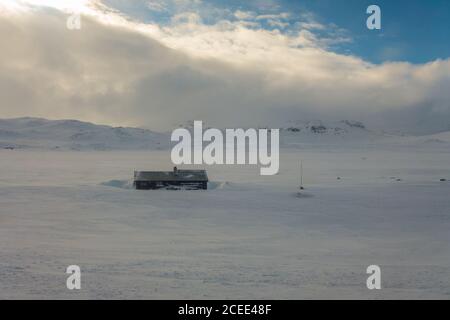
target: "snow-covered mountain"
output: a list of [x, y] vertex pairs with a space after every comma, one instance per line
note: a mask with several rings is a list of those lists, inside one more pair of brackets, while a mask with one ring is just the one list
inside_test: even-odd
[[392, 135], [368, 129], [362, 122], [349, 120], [335, 121], [327, 121], [315, 120], [313, 121], [290, 121], [282, 126], [280, 136], [280, 143], [282, 147], [289, 148], [303, 147], [306, 145], [315, 145], [319, 146], [324, 144], [329, 145], [356, 145], [370, 143], [382, 143], [391, 139]]
[[100, 125], [74, 120], [49, 120], [38, 118], [18, 118], [14, 119], [0, 119], [0, 148], [12, 149], [23, 148], [61, 149], [82, 150], [95, 150], [140, 149], [144, 150], [149, 149], [162, 149], [168, 147], [168, 142], [167, 135], [140, 128], [114, 127], [104, 125]]
[[290, 132], [298, 132], [310, 134], [342, 135], [357, 131], [360, 133], [365, 133], [369, 132], [363, 123], [358, 121], [344, 120], [337, 122], [324, 122], [320, 120], [315, 120], [313, 121], [289, 121], [283, 129]]
[[[15, 119], [0, 119], [0, 149], [26, 149], [30, 148], [72, 150], [150, 150], [167, 149], [171, 147], [170, 133], [158, 133], [147, 129], [126, 127], [114, 127], [73, 120], [49, 120], [38, 118], [17, 118]], [[373, 143], [395, 146], [419, 146], [450, 147], [450, 131], [426, 136], [414, 136], [396, 135], [370, 130], [362, 122], [346, 120], [331, 122], [316, 120], [314, 121], [291, 121], [280, 127], [280, 146], [284, 148], [302, 148], [308, 145], [312, 146], [331, 145], [362, 146]], [[182, 127], [192, 130], [192, 121]], [[270, 126], [260, 126], [260, 128], [270, 128]], [[204, 130], [208, 129], [205, 125]]]
[[418, 136], [403, 134], [395, 134], [372, 130], [367, 128], [362, 122], [356, 121], [346, 120], [330, 122], [317, 120], [313, 121], [292, 121], [283, 126], [280, 136], [281, 142], [281, 146], [287, 148], [293, 148], [309, 146], [333, 145], [370, 147], [379, 146], [398, 148], [402, 147], [425, 148], [434, 148], [443, 149], [450, 148], [450, 132], [444, 132], [428, 135]]

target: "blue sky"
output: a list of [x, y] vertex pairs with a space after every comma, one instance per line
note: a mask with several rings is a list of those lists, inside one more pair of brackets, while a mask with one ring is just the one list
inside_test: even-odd
[[[385, 0], [381, 1], [353, 0], [320, 0], [310, 1], [284, 1], [285, 5], [290, 6], [294, 10], [302, 6], [316, 13], [326, 21], [331, 21], [343, 28], [349, 30], [354, 40], [350, 45], [346, 45], [342, 50], [348, 50], [357, 55], [374, 62], [390, 60], [398, 60], [421, 63], [441, 58], [448, 58], [450, 54], [450, 1], [444, 0]], [[362, 14], [370, 3], [379, 5], [382, 11], [382, 29], [378, 31], [368, 30], [365, 26], [366, 15]]]
[[[364, 122], [368, 128], [418, 133], [431, 133], [450, 130], [450, 48], [448, 33], [450, 21], [450, 0], [394, 0], [373, 2], [364, 0], [250, 0], [244, 1], [226, 0], [2, 0], [0, 6], [0, 37], [8, 40], [8, 46], [0, 52], [0, 61], [8, 62], [0, 70], [0, 94], [5, 102], [0, 117], [35, 116], [49, 118], [72, 118], [104, 124], [142, 126], [164, 130], [187, 120], [201, 120], [218, 127], [281, 126], [292, 120], [355, 120]], [[373, 31], [366, 29], [367, 6], [378, 3], [382, 12], [382, 29]], [[67, 22], [75, 10], [81, 14], [80, 30], [68, 30]]]
[[[237, 10], [254, 12], [261, 15], [266, 14], [289, 13], [290, 17], [284, 21], [290, 24], [280, 30], [284, 32], [292, 32], [298, 22], [305, 20], [305, 14], [322, 24], [326, 25], [327, 29], [314, 31], [319, 35], [333, 37], [336, 29], [352, 40], [331, 45], [330, 50], [339, 53], [356, 55], [370, 62], [379, 63], [389, 61], [405, 61], [413, 63], [422, 63], [450, 57], [450, 0], [379, 0], [375, 2], [368, 0], [251, 0], [247, 1], [227, 0], [200, 1], [196, 0], [150, 1], [143, 1], [105, 0], [104, 3], [119, 10], [135, 19], [145, 22], [155, 22], [163, 25], [168, 23], [175, 14], [188, 11], [199, 12], [205, 24], [213, 24], [224, 17], [228, 18]], [[382, 12], [382, 30], [367, 30], [366, 25], [366, 8], [372, 4], [380, 5]], [[149, 3], [160, 4], [160, 10], [149, 10]], [[263, 24], [262, 28], [272, 28]]]

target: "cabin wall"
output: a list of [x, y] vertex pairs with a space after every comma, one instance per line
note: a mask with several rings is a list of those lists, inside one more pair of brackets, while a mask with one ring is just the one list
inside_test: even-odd
[[207, 182], [203, 181], [188, 181], [190, 182], [182, 181], [175, 181], [171, 182], [163, 181], [135, 181], [135, 188], [138, 190], [155, 190], [170, 187], [187, 187], [194, 190], [207, 190]]

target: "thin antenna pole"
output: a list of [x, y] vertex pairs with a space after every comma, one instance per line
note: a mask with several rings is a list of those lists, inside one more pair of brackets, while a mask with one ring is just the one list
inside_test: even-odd
[[303, 170], [302, 159], [300, 162], [300, 189], [303, 190]]

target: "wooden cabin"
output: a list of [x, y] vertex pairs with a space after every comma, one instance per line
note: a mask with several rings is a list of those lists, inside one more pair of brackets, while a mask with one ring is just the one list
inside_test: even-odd
[[206, 190], [208, 181], [206, 170], [178, 170], [175, 166], [173, 171], [134, 171], [134, 185], [137, 190], [154, 190], [158, 189], [179, 190]]

